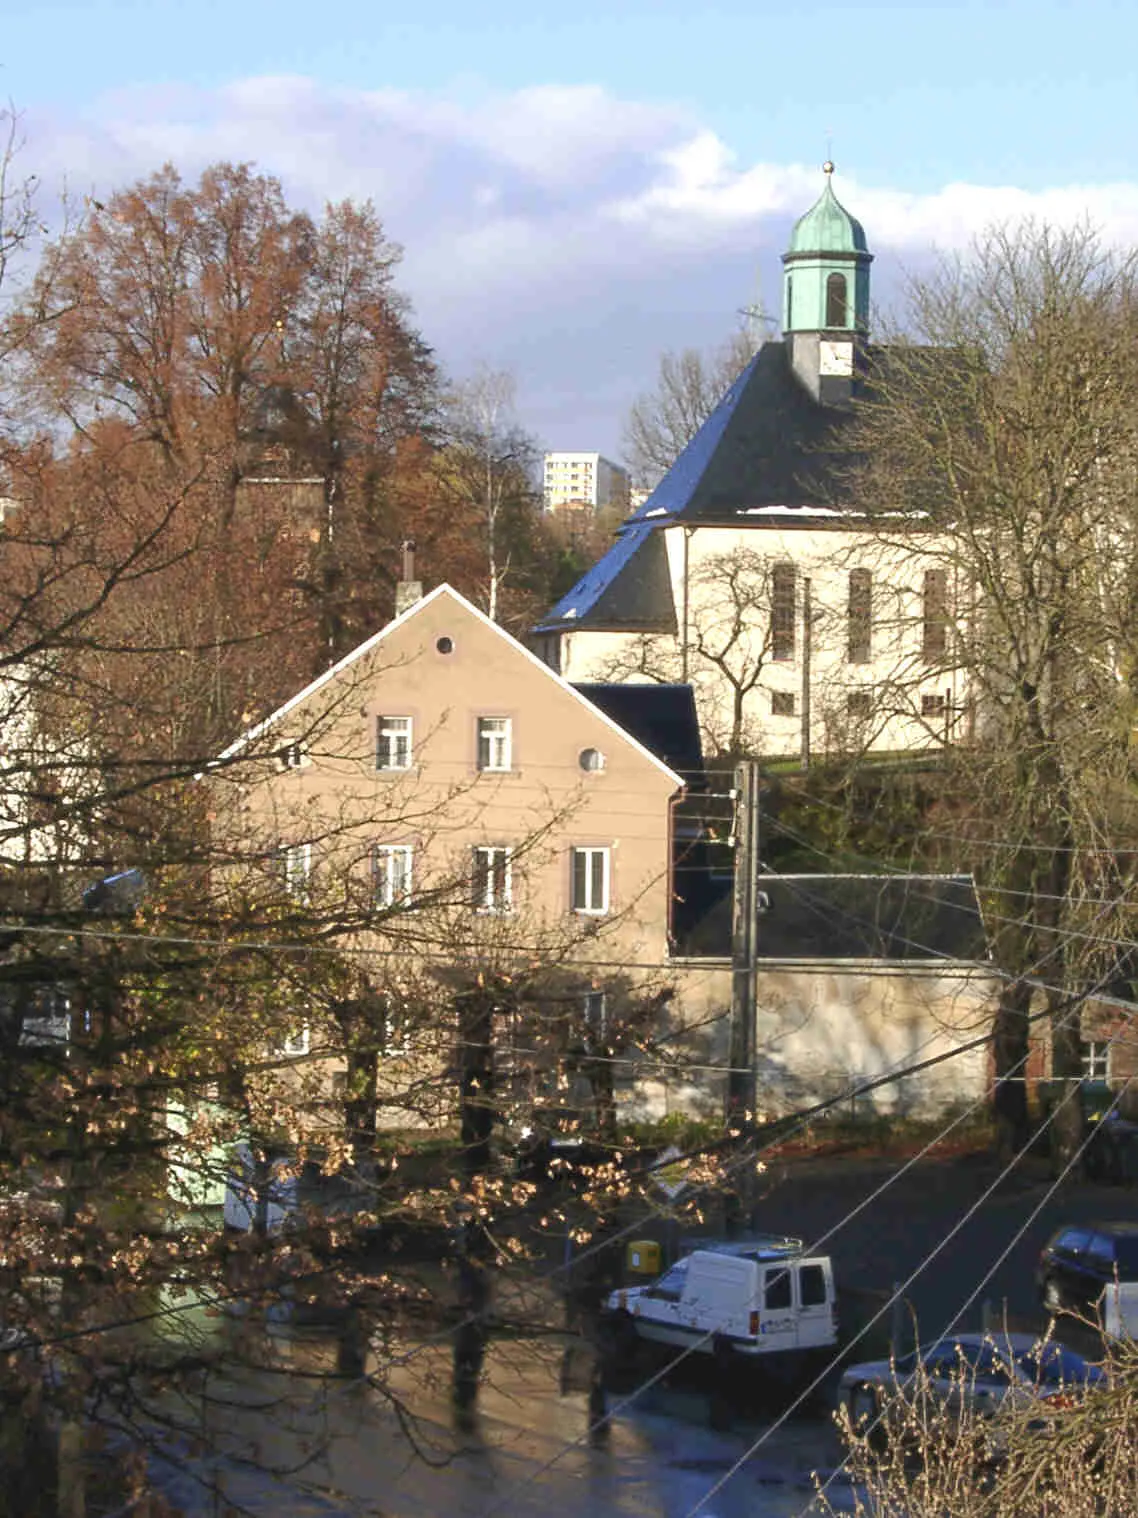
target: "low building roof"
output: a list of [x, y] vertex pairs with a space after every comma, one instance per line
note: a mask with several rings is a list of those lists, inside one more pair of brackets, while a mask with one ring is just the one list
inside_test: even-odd
[[[758, 883], [760, 906], [755, 948], [759, 960], [847, 960], [976, 962], [987, 957], [988, 944], [975, 883], [970, 875], [763, 874]], [[718, 957], [730, 956], [732, 944], [732, 881], [721, 876], [692, 883], [677, 919], [678, 952], [684, 955]]]

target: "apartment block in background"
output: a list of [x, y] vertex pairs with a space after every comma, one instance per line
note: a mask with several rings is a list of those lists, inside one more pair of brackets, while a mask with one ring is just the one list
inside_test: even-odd
[[588, 507], [595, 511], [610, 508], [627, 511], [630, 504], [630, 478], [626, 470], [595, 452], [562, 452], [547, 452], [544, 457], [543, 486], [544, 510], [551, 511], [567, 507]]

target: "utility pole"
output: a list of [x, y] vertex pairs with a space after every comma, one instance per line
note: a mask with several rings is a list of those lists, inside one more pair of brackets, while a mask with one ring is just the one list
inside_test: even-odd
[[809, 768], [811, 757], [811, 680], [813, 615], [812, 611], [811, 578], [805, 577], [803, 583], [803, 631], [802, 638], [803, 658], [801, 682], [801, 766], [803, 772]]
[[755, 760], [743, 760], [735, 768], [735, 843], [732, 954], [733, 962], [730, 1055], [725, 1121], [728, 1133], [738, 1133], [741, 1164], [737, 1169], [735, 1184], [727, 1189], [725, 1200], [725, 1222], [728, 1235], [737, 1235], [749, 1226], [752, 1208], [752, 1174], [745, 1148], [754, 1119], [755, 1097], [755, 974], [757, 914], [757, 879], [759, 864], [759, 767]]
[[730, 1127], [747, 1124], [753, 1111], [755, 1094], [754, 1061], [755, 980], [757, 912], [757, 879], [759, 864], [759, 809], [760, 787], [758, 762], [750, 759], [739, 762], [735, 770], [735, 852], [733, 897], [731, 1046], [726, 1119]]

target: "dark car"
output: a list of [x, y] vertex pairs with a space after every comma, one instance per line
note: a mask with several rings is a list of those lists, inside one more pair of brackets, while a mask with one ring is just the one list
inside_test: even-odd
[[1101, 1117], [1091, 1131], [1084, 1153], [1084, 1165], [1088, 1179], [1122, 1185], [1138, 1180], [1138, 1123], [1124, 1119], [1113, 1109]]
[[516, 1173], [520, 1179], [545, 1184], [563, 1181], [578, 1185], [586, 1185], [622, 1165], [624, 1150], [589, 1131], [581, 1115], [575, 1111], [557, 1108], [535, 1110], [527, 1124], [521, 1129], [514, 1147]]
[[1138, 1221], [1113, 1221], [1090, 1224], [1070, 1224], [1058, 1230], [1041, 1252], [1036, 1277], [1040, 1298], [1045, 1308], [1052, 1312], [1063, 1310], [1094, 1311], [1106, 1287], [1115, 1281], [1138, 1282]]

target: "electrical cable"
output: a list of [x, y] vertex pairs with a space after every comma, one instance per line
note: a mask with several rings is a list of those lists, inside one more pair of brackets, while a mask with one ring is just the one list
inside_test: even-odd
[[[522, 1484], [527, 1484], [552, 1466], [565, 1453], [580, 1444], [581, 1440], [593, 1434], [616, 1414], [632, 1403], [642, 1392], [658, 1382], [662, 1376], [685, 1360], [690, 1354], [699, 1350], [701, 1346], [715, 1337], [715, 1330], [711, 1330], [684, 1349], [681, 1354], [669, 1360], [659, 1373], [644, 1382], [619, 1402], [616, 1408], [607, 1410], [605, 1416], [554, 1454], [547, 1463]], [[864, 1335], [891, 1307], [894, 1299], [910, 1285], [943, 1247], [968, 1220], [980, 1204], [979, 1202], [960, 1219], [955, 1227], [925, 1259], [917, 1269], [878, 1313], [865, 1326], [853, 1342]], [[916, 1163], [918, 1156], [913, 1158], [893, 1175], [887, 1179], [869, 1199], [865, 1199], [849, 1212], [836, 1224], [803, 1252], [807, 1254], [815, 1252], [821, 1243], [831, 1238], [867, 1205], [874, 1201], [912, 1165]], [[762, 1442], [781, 1425], [814, 1390], [839, 1361], [836, 1356], [783, 1415], [728, 1473], [723, 1481], [727, 1480]], [[931, 1143], [925, 1147], [925, 1153], [950, 1132], [962, 1119], [958, 1117], [951, 1121]], [[691, 1510], [692, 1515], [698, 1511], [699, 1506], [718, 1490], [721, 1482], [701, 1499], [697, 1507]], [[981, 1197], [980, 1202], [984, 1201], [1003, 1178], [1002, 1173], [990, 1189]], [[501, 1509], [501, 1504], [497, 1504], [487, 1511], [486, 1518], [490, 1518]], [[1023, 1157], [1021, 1152], [1012, 1162], [1013, 1166]], [[1073, 1016], [1077, 1008], [1068, 1010], [1067, 1017]], [[1047, 1123], [1053, 1120], [1055, 1111], [1048, 1116]], [[1012, 1166], [1008, 1166], [1004, 1173], [1009, 1173]], [[1046, 1129], [1046, 1122], [1040, 1132]]]
[[[811, 1120], [819, 1111], [819, 1105], [807, 1110], [807, 1115], [803, 1116], [799, 1121], [800, 1126]], [[878, 1081], [873, 1083], [873, 1088], [880, 1084], [884, 1084], [893, 1079], [899, 1078], [906, 1073], [910, 1073], [909, 1070], [899, 1072], [895, 1075], [882, 1077]], [[741, 1164], [747, 1164], [752, 1162], [754, 1157], [751, 1153], [740, 1158], [736, 1163]], [[86, 1329], [85, 1334], [89, 1335], [93, 1333], [101, 1331], [100, 1326]], [[168, 941], [160, 935], [153, 935], [154, 940], [163, 943]], [[108, 937], [117, 937], [122, 936], [117, 934], [97, 934], [93, 936]], [[779, 1135], [777, 1143], [785, 1142], [787, 1135], [784, 1133]], [[844, 1093], [841, 1097], [837, 1098], [836, 1102], [844, 1101], [848, 1099], [848, 1093]], [[280, 945], [274, 944], [272, 945], [265, 945], [266, 948], [280, 948]], [[837, 1103], [820, 1104], [823, 1108]], [[985, 1034], [985, 1038], [976, 1042], [986, 1042], [988, 1036]], [[639, 1224], [632, 1224], [631, 1229], [642, 1225]], [[612, 1240], [607, 1240], [605, 1244], [611, 1244]], [[962, 1051], [950, 1051], [950, 1054], [957, 1052], [964, 1052]], [[226, 943], [225, 947], [233, 947]], [[920, 946], [927, 949], [929, 946]], [[148, 935], [137, 935], [143, 937]], [[766, 1147], [774, 1147], [773, 1143], [772, 1145]], [[579, 1259], [585, 1257], [580, 1255]], [[555, 1271], [550, 1274], [558, 1273]]]
[[[980, 1294], [1073, 1169], [1080, 1161], [1094, 1139], [1098, 1125], [1090, 1127], [1077, 1148], [1056, 1176], [1010, 1240], [959, 1307], [955, 1310], [940, 1333], [927, 1342], [935, 1344], [950, 1337], [962, 1317], [975, 1303]], [[822, 1496], [847, 1465], [850, 1457], [849, 1452], [814, 1495]], [[1077, 1087], [1073, 1091], [1066, 1093], [1049, 1116], [1049, 1120], [1070, 1100], [1077, 1094]], [[1130, 1089], [1138, 1075], [1129, 1076], [1114, 1097], [1115, 1102]], [[885, 1413], [882, 1409], [867, 1427], [866, 1434], [879, 1424]], [[796, 1516], [802, 1518], [809, 1512], [809, 1505]]]
[[[703, 1346], [714, 1339], [717, 1331], [712, 1328], [688, 1345], [677, 1355], [670, 1358], [655, 1374], [643, 1381], [612, 1408], [607, 1408], [603, 1416], [572, 1440], [566, 1442], [546, 1463], [515, 1486], [527, 1486], [537, 1479], [568, 1453], [594, 1434], [614, 1417], [634, 1402], [644, 1391], [649, 1389]], [[839, 1361], [834, 1358], [800, 1397], [793, 1403], [780, 1420], [773, 1424], [764, 1436], [752, 1446], [722, 1480], [725, 1482], [739, 1467], [764, 1442], [767, 1435], [776, 1431], [786, 1419], [815, 1390], [817, 1386]], [[802, 1251], [803, 1256], [814, 1253], [818, 1247], [818, 1243], [832, 1237], [867, 1204], [863, 1201], [817, 1241]], [[703, 1496], [686, 1517], [690, 1518], [719, 1489], [723, 1482], [720, 1482]], [[873, 1194], [872, 1200], [877, 1200], [884, 1189], [901, 1175], [907, 1167], [903, 1167]], [[502, 1501], [485, 1510], [483, 1518], [492, 1518], [502, 1510]], [[871, 1319], [862, 1332], [867, 1332], [892, 1304], [892, 1298], [875, 1318]], [[934, 1142], [939, 1142], [941, 1137], [946, 1136], [961, 1119], [957, 1118], [951, 1121]], [[919, 1273], [919, 1268], [900, 1289], [905, 1289]], [[932, 1256], [928, 1256], [920, 1268], [931, 1261]], [[957, 1225], [962, 1227], [968, 1215]], [[943, 1242], [947, 1243], [949, 1235]]]
[[[1071, 1089], [1064, 1095], [1058, 1104], [1050, 1110], [1042, 1123], [1027, 1145], [1014, 1156], [1005, 1169], [997, 1178], [996, 1182], [982, 1195], [978, 1202], [970, 1209], [949, 1234], [945, 1236], [934, 1250], [917, 1269], [893, 1294], [880, 1311], [871, 1318], [851, 1343], [856, 1343], [889, 1310], [902, 1293], [908, 1289], [914, 1279], [923, 1271], [944, 1245], [974, 1213], [980, 1203], [986, 1200], [993, 1190], [1030, 1149], [1032, 1145], [1047, 1129], [1067, 1102], [1073, 1099], [1078, 1091], [1078, 1085], [1072, 1085]], [[783, 1415], [744, 1455], [722, 1480], [727, 1481], [741, 1465], [765, 1440], [800, 1405], [802, 1400], [813, 1391], [818, 1383], [839, 1362], [837, 1356], [821, 1375], [807, 1390]], [[1070, 1159], [1053, 1186], [1052, 1191], [1066, 1175], [1080, 1156], [1093, 1135], [1088, 1134], [1076, 1154]], [[1096, 994], [1099, 988], [1097, 986], [1077, 999], [1075, 1006], [1069, 1009], [1064, 1017], [1064, 1021], [1069, 1021], [1081, 1007], [1083, 1001], [1090, 998]], [[978, 1288], [955, 1315], [954, 1320], [958, 1319], [961, 1313], [966, 1310], [993, 1272], [1000, 1262], [999, 1260], [985, 1277]], [[705, 1494], [700, 1503], [686, 1517], [691, 1518], [701, 1505], [718, 1491], [723, 1482], [719, 1482], [712, 1490]], [[1040, 1209], [1036, 1208], [1022, 1227], [1026, 1228]], [[837, 1472], [832, 1475], [831, 1480], [836, 1478]], [[1022, 1236], [1022, 1229], [1017, 1237]]]
[[[853, 1342], [857, 1342], [891, 1307], [893, 1302], [931, 1262], [949, 1240], [969, 1219], [981, 1204], [1000, 1183], [1004, 1175], [1010, 1171], [1023, 1155], [1022, 1150], [982, 1197], [958, 1222], [953, 1229], [928, 1256], [878, 1313], [865, 1325]], [[710, 1492], [706, 1493], [697, 1506], [687, 1517], [690, 1518], [707, 1499], [719, 1490], [721, 1486], [758, 1447], [800, 1406], [838, 1362], [838, 1357], [835, 1357], [811, 1384], [757, 1442]], [[642, 1391], [660, 1379], [659, 1374], [641, 1385], [619, 1403], [616, 1409], [608, 1410], [604, 1417], [552, 1456], [548, 1462], [522, 1484], [527, 1484], [548, 1469], [564, 1454], [579, 1444], [583, 1438], [588, 1437], [609, 1421], [614, 1414], [632, 1403]], [[710, 1339], [714, 1338], [714, 1329], [685, 1348], [681, 1354], [668, 1362], [663, 1369], [663, 1375], [680, 1363]], [[862, 1202], [837, 1224], [822, 1236], [822, 1242], [832, 1237], [839, 1230], [868, 1203]], [[1095, 993], [1091, 990], [1075, 998], [1072, 1006], [1068, 1008], [1063, 1019], [1067, 1022], [1081, 1010], [1082, 1003]], [[873, 1196], [873, 1201], [909, 1167], [905, 1166], [883, 1184]], [[942, 1134], [933, 1143], [939, 1142], [941, 1137], [946, 1136], [960, 1119], [955, 1119], [942, 1130]], [[1040, 1131], [1045, 1131], [1046, 1127], [1053, 1119], [1059, 1109], [1057, 1107], [1049, 1115]], [[500, 1511], [501, 1503], [488, 1510], [487, 1518]], [[1057, 951], [1052, 948], [1039, 964], [1044, 964]], [[1048, 1009], [1029, 1020], [1034, 1021], [1039, 1017], [1050, 1015]], [[1019, 1063], [1024, 1063], [1030, 1054], [1025, 1054]], [[817, 1248], [818, 1244], [811, 1244], [811, 1252]], [[926, 1150], [934, 1145], [928, 1145]]]
[[[932, 877], [897, 870], [890, 874], [854, 878], [879, 878], [914, 882], [914, 887], [908, 894], [912, 898], [946, 910], [965, 912], [970, 910], [964, 903], [927, 896], [915, 887], [919, 882], [933, 878], [959, 878], [955, 877]], [[1070, 940], [1078, 939], [1116, 947], [1131, 951], [1135, 948], [1134, 940], [1120, 940], [1104, 936], [1088, 934], [1080, 930], [1049, 925], [1038, 930]], [[770, 819], [768, 826], [817, 853], [821, 858], [832, 861], [839, 857], [820, 849], [778, 820]], [[995, 920], [1014, 927], [1030, 927], [1035, 925], [1030, 911], [1018, 919], [1007, 917], [989, 909], [982, 913], [984, 920]], [[1102, 906], [1119, 907], [1126, 904], [1124, 898], [1101, 901]], [[807, 876], [788, 876], [771, 872], [773, 877], [782, 880], [811, 878]], [[1035, 893], [1015, 892], [1018, 896], [1032, 897]], [[1069, 900], [1069, 898], [1048, 897], [1053, 900]], [[1002, 891], [1002, 887], [995, 887], [996, 892]]]
[[[970, 1206], [918, 1265], [855, 1335], [794, 1400], [685, 1514], [685, 1518], [695, 1518], [707, 1501], [714, 1497], [738, 1471], [818, 1388], [830, 1373], [839, 1366], [844, 1353], [867, 1335], [932, 1263], [949, 1243], [989, 1199], [1025, 1156], [1026, 1149], [1017, 1152], [992, 1182]], [[1060, 1103], [1048, 1115], [1032, 1137], [1033, 1143], [1045, 1132], [1060, 1110]]]

